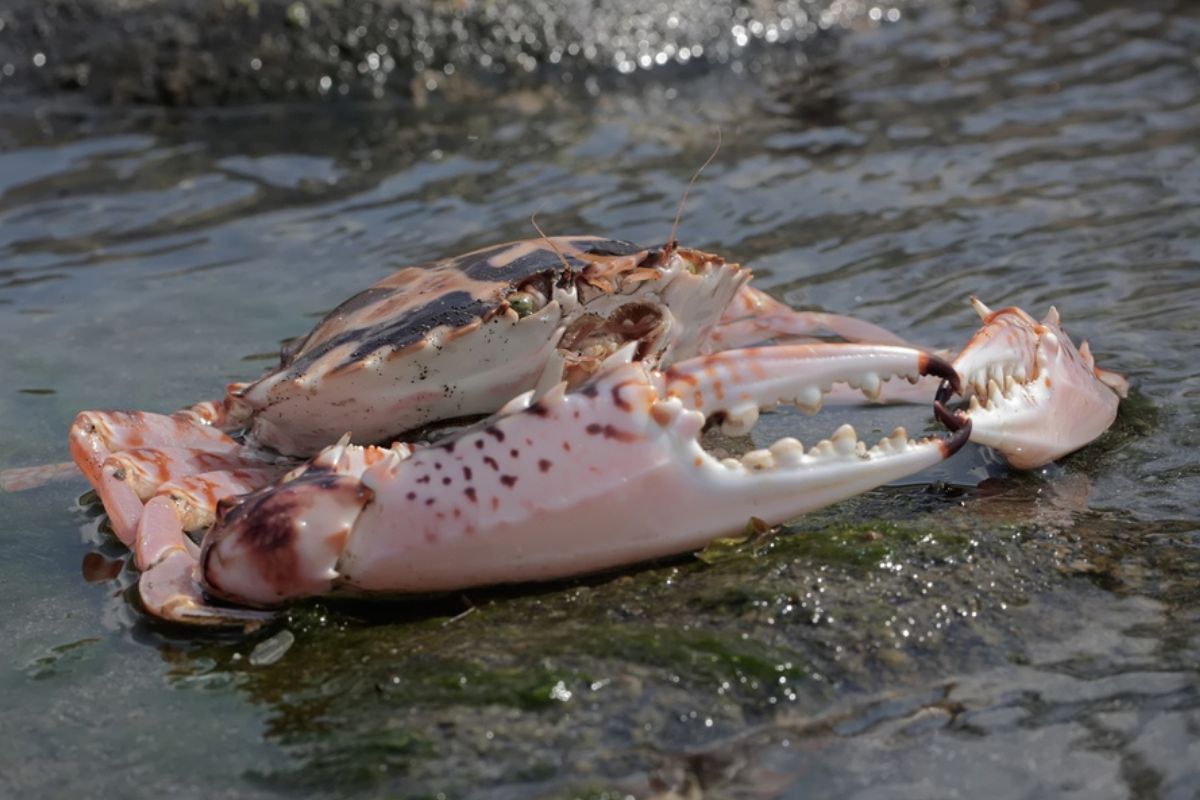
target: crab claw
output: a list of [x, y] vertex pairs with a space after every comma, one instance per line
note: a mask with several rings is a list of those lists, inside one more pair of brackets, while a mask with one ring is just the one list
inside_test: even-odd
[[[953, 380], [951, 366], [910, 348], [869, 346], [849, 350], [843, 345], [803, 345], [726, 352], [683, 362], [661, 374], [640, 363], [610, 363], [594, 380], [569, 394], [558, 387], [517, 412], [498, 417], [396, 465], [369, 469], [361, 478], [373, 496], [360, 513], [335, 566], [337, 588], [361, 592], [432, 592], [493, 584], [554, 579], [681, 553], [742, 529], [752, 515], [773, 525], [936, 464], [965, 444], [971, 426], [965, 421], [951, 437], [914, 441], [900, 428], [871, 447], [846, 424], [810, 448], [789, 437], [737, 459], [721, 459], [706, 451], [699, 440], [707, 419], [821, 396], [834, 383], [868, 384], [894, 376], [915, 377], [931, 372]], [[206, 564], [206, 585], [225, 587], [224, 573], [253, 569], [254, 556]], [[304, 580], [297, 576], [294, 596], [303, 596]], [[281, 509], [297, 501], [280, 498]]]
[[[1129, 387], [1124, 377], [1097, 367], [1086, 343], [1077, 350], [1061, 327], [1057, 310], [1052, 307], [1041, 323], [1014, 306], [993, 311], [973, 297], [972, 304], [985, 323], [953, 363], [964, 382], [963, 396], [970, 402], [966, 412], [972, 423], [971, 441], [999, 450], [1014, 467], [1029, 469], [1047, 464], [1092, 442], [1114, 422], [1120, 398], [1125, 396]], [[964, 413], [946, 408], [954, 389], [945, 383], [936, 397], [935, 410], [941, 421], [961, 420]]]
[[[223, 598], [254, 606], [270, 606], [290, 598], [326, 594], [332, 591], [339, 577], [337, 566], [347, 539], [364, 506], [372, 500], [372, 492], [354, 475], [341, 474], [327, 467], [313, 466], [283, 482], [227, 504], [222, 509], [216, 525], [206, 535], [200, 557], [200, 582], [211, 592]], [[352, 453], [364, 449], [338, 444], [329, 449], [344, 447]], [[399, 454], [383, 463], [400, 462]]]

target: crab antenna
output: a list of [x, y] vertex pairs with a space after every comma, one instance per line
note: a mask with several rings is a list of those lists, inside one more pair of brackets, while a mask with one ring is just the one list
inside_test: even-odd
[[551, 238], [546, 235], [536, 221], [536, 217], [540, 210], [539, 208], [531, 214], [530, 220], [531, 224], [535, 230], [540, 236], [554, 251], [560, 259], [566, 272], [570, 273], [570, 267], [564, 255]]
[[702, 165], [696, 170], [685, 189], [675, 216], [667, 246], [669, 247], [677, 242], [676, 237], [677, 231], [690, 191], [702, 172], [714, 160], [722, 145], [721, 128], [717, 127], [717, 142], [712, 152]]

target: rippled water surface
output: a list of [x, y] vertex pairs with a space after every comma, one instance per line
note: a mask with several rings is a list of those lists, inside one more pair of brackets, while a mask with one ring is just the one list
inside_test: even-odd
[[[176, 409], [265, 369], [280, 343], [346, 296], [399, 266], [531, 234], [530, 214], [550, 233], [593, 232], [652, 244], [666, 239], [682, 189], [722, 131], [723, 147], [692, 193], [679, 238], [754, 266], [759, 284], [794, 305], [858, 314], [927, 343], [957, 347], [977, 326], [967, 295], [1040, 312], [1055, 302], [1073, 336], [1090, 339], [1103, 365], [1129, 374], [1137, 387], [1113, 430], [1092, 448], [1034, 475], [1015, 474], [976, 451], [917, 481], [876, 492], [800, 521], [767, 545], [541, 590], [483, 592], [417, 605], [302, 607], [279, 626], [249, 637], [199, 635], [146, 623], [131, 602], [132, 575], [75, 478], [0, 498], [0, 731], [0, 793], [15, 796], [226, 796], [535, 797], [607, 796], [818, 797], [1195, 797], [1200, 790], [1200, 523], [1197, 504], [1200, 391], [1200, 17], [1192, 6], [1054, 3], [984, 15], [932, 10], [914, 21], [845, 35], [834, 58], [807, 75], [719, 76], [590, 97], [525, 92], [469, 105], [256, 108], [180, 115], [100, 111], [28, 102], [0, 109], [0, 468], [64, 460], [67, 424], [80, 408]], [[767, 441], [793, 424], [830, 431], [838, 411], [810, 420], [774, 414], [759, 427]], [[923, 410], [856, 415], [859, 428], [928, 421]], [[284, 629], [296, 642], [274, 664], [254, 647]]]

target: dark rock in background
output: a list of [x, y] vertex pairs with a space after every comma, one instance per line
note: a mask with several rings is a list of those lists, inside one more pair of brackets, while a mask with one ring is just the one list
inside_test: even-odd
[[736, 70], [757, 70], [768, 64], [805, 62], [826, 31], [897, 20], [921, 3], [916, 0], [865, 2], [858, 0], [691, 0], [675, 3], [634, 0], [365, 0], [10, 0], [0, 11], [0, 93], [81, 92], [101, 104], [145, 103], [187, 106], [326, 97], [425, 99], [432, 91], [464, 97], [491, 89], [551, 81], [596, 91], [606, 82], [649, 73], [668, 80], [678, 72], [727, 65]]

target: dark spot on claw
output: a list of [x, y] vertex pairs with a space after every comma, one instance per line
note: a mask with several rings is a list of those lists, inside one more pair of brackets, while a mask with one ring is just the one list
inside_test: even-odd
[[948, 458], [953, 455], [966, 444], [970, 437], [972, 425], [970, 419], [965, 417], [961, 417], [961, 427], [956, 430], [952, 435], [939, 441], [939, 446], [941, 450], [943, 459]]
[[615, 385], [611, 388], [611, 393], [614, 405], [628, 412], [632, 407], [621, 395], [621, 389], [631, 382], [627, 382]]
[[550, 468], [552, 466], [552, 462], [547, 459], [540, 459], [538, 462], [538, 466], [541, 472], [547, 472]]
[[623, 442], [628, 442], [633, 441], [637, 438], [635, 434], [619, 429], [610, 424], [591, 423], [586, 428], [587, 433], [594, 435], [602, 435], [608, 439], [612, 439]]
[[490, 456], [485, 456], [483, 460], [485, 464], [493, 469], [498, 471], [498, 464], [495, 459]]
[[517, 477], [510, 475], [502, 475], [500, 478], [501, 483], [507, 487], [513, 487], [517, 481]]
[[953, 395], [959, 391], [958, 387], [954, 385], [949, 381], [943, 381], [940, 385], [935, 397], [935, 402], [945, 404], [950, 401]]
[[467, 487], [464, 491], [465, 496], [473, 503], [477, 503], [477, 495], [476, 491], [474, 487]]
[[503, 442], [505, 438], [505, 434], [500, 429], [493, 425], [485, 428], [485, 433], [494, 437], [499, 442]]
[[958, 373], [950, 363], [939, 357], [929, 354], [924, 354], [919, 364], [919, 372], [923, 375], [930, 375], [942, 378], [943, 382], [938, 394], [940, 398], [943, 389], [948, 385], [953, 393], [961, 395], [961, 382]]
[[530, 413], [537, 416], [544, 417], [548, 416], [549, 412], [548, 408], [540, 401], [538, 401], [529, 406], [527, 410]]

